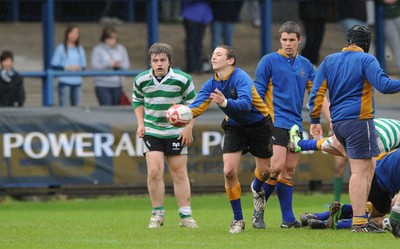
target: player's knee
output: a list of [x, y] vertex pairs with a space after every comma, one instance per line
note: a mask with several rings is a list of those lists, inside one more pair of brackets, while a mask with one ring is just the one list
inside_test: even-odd
[[235, 178], [236, 176], [236, 171], [233, 169], [224, 169], [224, 175], [225, 179], [227, 179], [229, 181]]
[[157, 179], [161, 177], [162, 177], [163, 171], [159, 169], [155, 168], [153, 169], [148, 169], [148, 178], [153, 179]]
[[278, 178], [279, 174], [280, 176], [281, 170], [279, 169], [271, 169], [270, 172], [269, 177], [274, 178]]

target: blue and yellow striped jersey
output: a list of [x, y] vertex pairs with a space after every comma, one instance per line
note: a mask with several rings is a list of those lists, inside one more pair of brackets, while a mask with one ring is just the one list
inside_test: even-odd
[[330, 108], [330, 114], [333, 122], [352, 119], [372, 119], [374, 116], [374, 88], [383, 93], [394, 93], [400, 91], [400, 80], [391, 80], [382, 70], [376, 58], [357, 47], [346, 47], [340, 52], [332, 54], [326, 57], [320, 66], [311, 91], [309, 105], [310, 109], [311, 123], [315, 124], [319, 122], [323, 98], [327, 90], [329, 90]]
[[219, 107], [226, 115], [226, 119], [229, 125], [240, 126], [252, 124], [257, 122], [269, 115], [268, 109], [262, 99], [258, 94], [254, 86], [251, 77], [246, 72], [239, 68], [234, 68], [232, 72], [227, 79], [221, 79], [216, 75], [215, 75], [206, 81], [198, 93], [194, 102], [189, 106], [192, 110], [194, 118], [200, 115], [206, 110], [207, 110], [211, 102], [210, 94], [214, 92], [216, 88], [221, 91], [227, 100], [227, 106], [224, 108]]
[[400, 191], [400, 149], [395, 150], [388, 153], [382, 154], [376, 157], [376, 165], [375, 174], [377, 178], [379, 184], [381, 188], [394, 194]]
[[302, 110], [305, 91], [310, 91], [312, 86], [315, 75], [315, 71], [310, 61], [301, 55], [292, 58], [288, 56], [280, 49], [279, 51], [265, 55], [259, 62], [256, 70], [254, 83], [259, 95], [263, 97], [271, 114], [275, 127], [289, 129], [296, 123], [302, 131]]

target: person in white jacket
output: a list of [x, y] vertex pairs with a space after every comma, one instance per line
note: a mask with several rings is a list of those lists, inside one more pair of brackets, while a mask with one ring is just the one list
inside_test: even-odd
[[[126, 48], [122, 44], [118, 43], [117, 36], [117, 30], [113, 27], [105, 27], [100, 38], [100, 43], [93, 48], [91, 59], [91, 65], [93, 70], [126, 70], [131, 66]], [[100, 105], [119, 105], [121, 97], [123, 93], [123, 86], [124, 78], [121, 76], [116, 75], [112, 76], [98, 76], [94, 77], [95, 89], [96, 96]]]

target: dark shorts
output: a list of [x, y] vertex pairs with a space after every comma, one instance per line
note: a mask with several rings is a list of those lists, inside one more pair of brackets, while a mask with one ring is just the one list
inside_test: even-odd
[[187, 155], [188, 153], [187, 147], [182, 147], [181, 144], [181, 140], [178, 140], [175, 138], [170, 139], [153, 137], [154, 136], [145, 135], [143, 138], [144, 145], [143, 150], [143, 154], [150, 151], [160, 151], [164, 153], [164, 155]]
[[368, 201], [369, 201], [373, 204], [374, 208], [378, 210], [381, 214], [385, 214], [389, 213], [392, 199], [392, 194], [389, 192], [384, 190], [380, 187], [376, 178], [374, 174], [374, 176], [371, 185], [370, 194], [369, 192]]
[[271, 158], [273, 153], [271, 140], [273, 125], [270, 115], [264, 119], [256, 123], [249, 125], [239, 127], [233, 126], [228, 125], [226, 121], [223, 121], [221, 126], [224, 130], [225, 135], [223, 147], [223, 153], [228, 153], [241, 151], [244, 153], [250, 152], [253, 156], [261, 158]]
[[372, 119], [364, 120], [345, 120], [336, 122], [332, 124], [333, 130], [335, 135], [338, 140], [343, 146], [347, 153], [349, 158], [354, 159], [366, 159], [378, 156], [379, 150], [377, 143], [377, 139], [375, 127], [373, 120]]
[[[290, 130], [282, 128], [274, 127], [272, 134], [272, 141], [273, 145], [279, 145], [284, 147], [288, 147], [290, 142], [290, 133], [289, 135]], [[303, 138], [302, 135], [301, 133], [301, 138]]]

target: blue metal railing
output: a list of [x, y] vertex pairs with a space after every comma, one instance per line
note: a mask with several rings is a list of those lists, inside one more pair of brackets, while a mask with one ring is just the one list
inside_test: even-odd
[[18, 72], [23, 77], [43, 78], [42, 88], [43, 92], [42, 97], [42, 106], [54, 106], [54, 78], [61, 76], [80, 76], [84, 77], [101, 76], [116, 76], [114, 75], [123, 76], [135, 76], [144, 70], [115, 70], [99, 71], [95, 70], [81, 71], [60, 71], [49, 69], [45, 71], [34, 72], [36, 71], [28, 72], [30, 71]]
[[[54, 106], [54, 78], [60, 76], [106, 76], [117, 75], [124, 76], [122, 75], [135, 76], [142, 70], [126, 71], [85, 71], [79, 72], [57, 71], [51, 70], [51, 59], [54, 49], [54, 0], [43, 0], [42, 5], [43, 36], [43, 46], [44, 70], [41, 72], [21, 72], [21, 75], [25, 77], [38, 77], [42, 78], [42, 102], [43, 106]], [[155, 42], [158, 41], [158, 0], [150, 0], [147, 2], [148, 18], [148, 48]]]
[[[40, 72], [20, 72], [23, 77], [40, 77], [43, 81], [42, 87], [43, 95], [43, 106], [52, 106], [54, 103], [54, 77], [69, 75], [74, 76], [103, 76], [118, 75], [135, 76], [142, 70], [126, 71], [91, 71], [75, 72], [55, 71], [51, 69], [50, 65], [51, 57], [54, 47], [54, 0], [42, 0], [42, 7], [43, 33], [43, 46], [44, 70]], [[260, 32], [261, 52], [261, 56], [272, 51], [272, 40], [271, 36], [272, 18], [272, 0], [263, 0], [261, 3], [261, 28]], [[376, 33], [375, 37], [376, 49], [376, 56], [383, 69], [385, 69], [384, 40], [384, 15], [383, 17], [384, 5], [376, 3], [375, 8], [375, 13]], [[147, 20], [148, 48], [154, 43], [158, 41], [158, 0], [147, 0]], [[17, 19], [18, 1], [13, 1], [13, 20]], [[134, 0], [130, 0], [130, 6], [133, 6]]]

